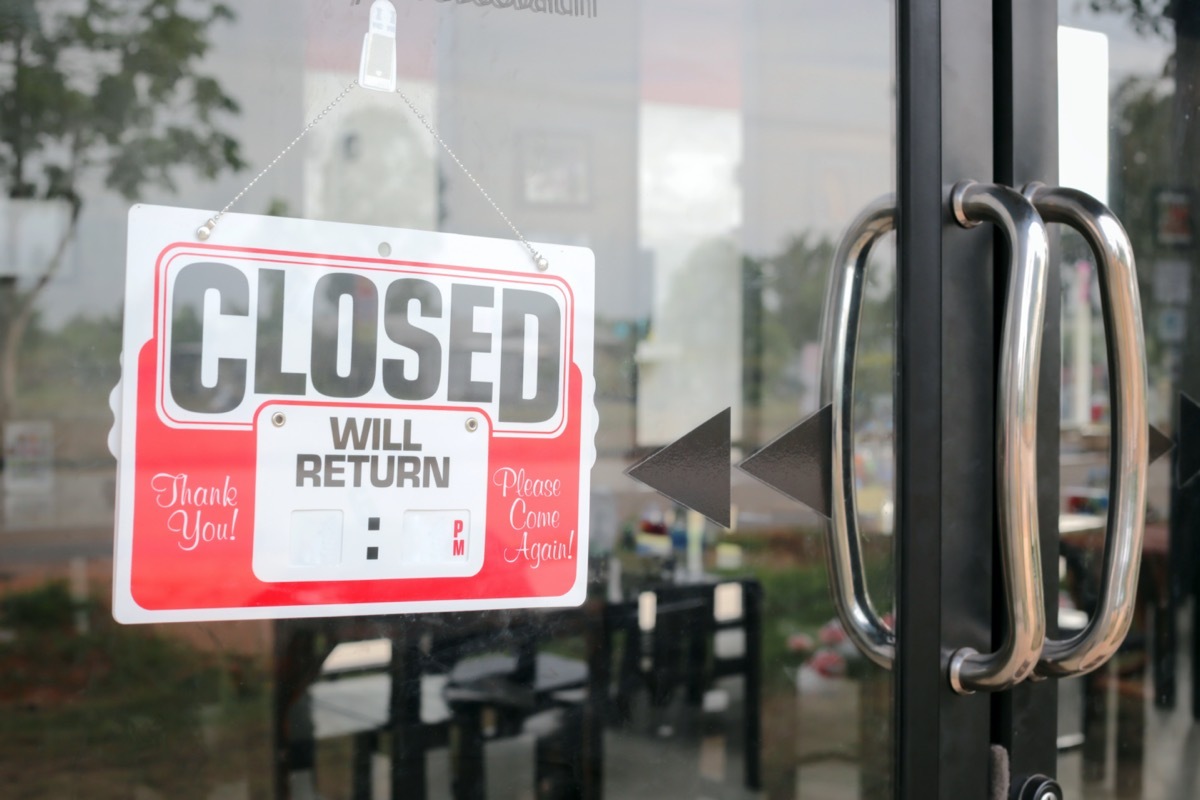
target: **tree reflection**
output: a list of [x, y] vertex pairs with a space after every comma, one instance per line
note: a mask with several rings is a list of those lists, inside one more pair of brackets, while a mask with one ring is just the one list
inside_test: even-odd
[[222, 120], [238, 112], [237, 104], [215, 79], [201, 72], [202, 61], [210, 47], [215, 23], [234, 18], [231, 9], [220, 2], [168, 0], [90, 0], [80, 3], [9, 0], [0, 6], [0, 181], [8, 201], [8, 216], [17, 220], [17, 208], [59, 207], [57, 230], [17, 231], [20, 235], [46, 238], [52, 242], [40, 263], [23, 266], [29, 280], [18, 286], [18, 264], [0, 264], [0, 318], [4, 319], [0, 357], [0, 422], [11, 417], [20, 387], [19, 358], [26, 335], [35, 319], [36, 299], [59, 271], [85, 205], [85, 182], [99, 178], [105, 187], [132, 201], [150, 187], [173, 189], [176, 174], [185, 169], [209, 178], [243, 166], [238, 142], [221, 127]]

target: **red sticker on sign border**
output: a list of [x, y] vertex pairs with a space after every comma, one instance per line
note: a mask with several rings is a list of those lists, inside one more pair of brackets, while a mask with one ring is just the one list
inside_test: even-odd
[[130, 211], [122, 381], [118, 417], [118, 482], [113, 611], [122, 623], [346, 615], [576, 605], [585, 593], [590, 478], [597, 421], [593, 397], [594, 260], [590, 249], [538, 244], [551, 266], [539, 272], [524, 246], [510, 240], [227, 213], [208, 241], [196, 242], [193, 233], [202, 211], [141, 205]]

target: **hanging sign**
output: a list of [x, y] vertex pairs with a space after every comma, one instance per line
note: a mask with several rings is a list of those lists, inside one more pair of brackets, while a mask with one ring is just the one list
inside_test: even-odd
[[594, 460], [593, 347], [594, 258], [588, 249], [537, 244], [545, 270], [515, 241], [227, 213], [205, 242], [193, 235], [206, 212], [138, 205], [130, 211], [122, 380], [116, 436], [119, 466], [113, 615], [122, 622], [292, 617], [572, 605], [582, 601], [585, 589], [590, 468]]

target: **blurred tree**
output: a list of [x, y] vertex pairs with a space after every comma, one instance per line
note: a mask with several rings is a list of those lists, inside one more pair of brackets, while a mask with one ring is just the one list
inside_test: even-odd
[[[1158, 190], [1178, 184], [1179, 176], [1174, 144], [1174, 102], [1170, 81], [1164, 78], [1131, 77], [1122, 81], [1112, 91], [1112, 168], [1110, 174], [1111, 205], [1127, 231], [1138, 259], [1139, 290], [1146, 327], [1146, 344], [1152, 384], [1166, 367], [1160, 357], [1161, 347], [1153, 321], [1157, 319], [1158, 303], [1153, 287], [1153, 267], [1159, 253], [1155, 235], [1159, 211], [1156, 207], [1155, 198]], [[1090, 252], [1080, 236], [1064, 237], [1064, 261], [1090, 258]]]
[[[0, 188], [13, 201], [60, 201], [70, 210], [50, 259], [35, 272], [31, 286], [19, 288], [13, 278], [0, 280], [0, 423], [8, 417], [18, 393], [18, 358], [25, 333], [34, 317], [35, 300], [58, 271], [76, 230], [85, 199], [81, 183], [90, 176], [100, 176], [107, 188], [132, 201], [147, 187], [174, 188], [174, 172], [187, 168], [207, 177], [244, 166], [237, 141], [220, 127], [220, 117], [238, 113], [237, 104], [214, 79], [199, 72], [200, 63], [210, 47], [213, 23], [234, 18], [229, 7], [215, 0], [80, 0], [76, 2], [46, 2], [42, 0], [4, 0], [0, 5]], [[15, 265], [0, 265], [2, 273]]]
[[1170, 29], [1169, 20], [1173, 13], [1174, 7], [1180, 4], [1179, 0], [1088, 0], [1087, 6], [1096, 12], [1113, 12], [1127, 15], [1138, 32], [1163, 34]]
[[[782, 251], [768, 262], [768, 279], [765, 283], [768, 326], [773, 325], [786, 343], [787, 354], [783, 359], [794, 359], [807, 343], [820, 343], [823, 308], [837, 243], [826, 235], [818, 238], [804, 232], [787, 243]], [[865, 293], [858, 342], [858, 366], [855, 385], [856, 393], [876, 395], [892, 393], [892, 352], [894, 348], [894, 272], [887, 258], [892, 242], [885, 241], [872, 248], [871, 266], [867, 269]], [[765, 353], [776, 352], [776, 366], [781, 353], [777, 337], [773, 346], [769, 342]]]
[[826, 286], [837, 243], [827, 236], [816, 237], [804, 231], [787, 242], [781, 252], [769, 259], [767, 266], [767, 280], [764, 287], [768, 296], [767, 303], [768, 309], [775, 312], [784, 337], [793, 351], [798, 350], [808, 343], [819, 341], [821, 336], [821, 317], [826, 291]]
[[[1200, 286], [1200, 251], [1194, 243], [1167, 252], [1154, 241], [1156, 188], [1187, 191], [1193, 199], [1200, 197], [1200, 125], [1196, 124], [1195, 113], [1200, 97], [1200, 0], [1089, 0], [1089, 7], [1098, 12], [1111, 12], [1126, 15], [1136, 30], [1144, 34], [1160, 36], [1174, 47], [1164, 64], [1162, 81], [1140, 86], [1128, 84], [1119, 87], [1114, 98], [1117, 131], [1116, 207], [1131, 234], [1141, 270], [1160, 255], [1190, 264], [1186, 333], [1178, 365], [1169, 366], [1176, 378], [1170, 394], [1172, 406], [1169, 419], [1178, 420], [1178, 392], [1200, 395], [1200, 326], [1195, 323]], [[1172, 489], [1170, 519], [1170, 596], [1172, 605], [1195, 588], [1197, 572], [1196, 545], [1192, 533], [1200, 520], [1200, 496], [1180, 489], [1176, 470], [1171, 470]], [[1200, 720], [1200, 692], [1193, 692], [1193, 717]], [[1162, 615], [1174, 631], [1174, 607]], [[1153, 332], [1154, 304], [1149, 304], [1148, 330]], [[1155, 296], [1143, 286], [1142, 299]], [[1150, 335], [1147, 341], [1154, 344], [1157, 337]]]
[[[1194, 115], [1200, 96], [1200, 0], [1088, 0], [1088, 7], [1097, 12], [1125, 15], [1139, 33], [1163, 38], [1174, 46], [1159, 78], [1128, 79], [1113, 90], [1114, 132], [1113, 206], [1130, 233], [1139, 260], [1142, 296], [1148, 322], [1156, 319], [1154, 294], [1148, 281], [1149, 269], [1159, 255], [1182, 259], [1191, 263], [1192, 279], [1191, 296], [1195, 298], [1200, 287], [1200, 253], [1194, 245], [1166, 254], [1155, 240], [1157, 193], [1163, 189], [1183, 189], [1200, 198], [1200, 125], [1195, 124]], [[1188, 323], [1177, 388], [1195, 395], [1200, 389], [1200, 325]], [[1159, 345], [1152, 324], [1148, 326], [1148, 344], [1155, 350]], [[1195, 319], [1194, 308], [1188, 316]]]
[[[782, 403], [787, 409], [782, 416], [790, 420], [806, 389], [815, 393], [817, 375], [804, 373], [802, 359], [805, 346], [821, 344], [822, 318], [837, 243], [831, 237], [804, 231], [788, 240], [777, 254], [764, 259], [744, 257], [742, 267], [743, 400], [745, 404], [743, 442], [753, 448], [778, 431], [771, 407]], [[891, 241], [876, 246], [866, 277], [866, 287], [859, 333], [854, 394], [869, 408], [875, 399], [888, 397], [893, 393], [895, 334], [894, 268], [891, 257]]]

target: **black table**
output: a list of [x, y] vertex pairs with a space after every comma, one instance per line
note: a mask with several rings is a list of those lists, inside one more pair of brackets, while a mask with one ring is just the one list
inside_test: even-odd
[[[604, 729], [608, 720], [620, 717], [633, 692], [646, 688], [655, 703], [682, 688], [688, 701], [699, 705], [707, 683], [726, 675], [740, 674], [745, 682], [745, 786], [760, 787], [761, 587], [754, 579], [709, 577], [685, 582], [666, 580], [631, 581], [626, 593], [612, 600], [592, 596], [579, 608], [288, 620], [276, 622], [274, 721], [276, 798], [290, 798], [290, 773], [316, 763], [309, 688], [332, 677], [321, 670], [337, 643], [378, 639], [392, 642], [387, 661], [365, 666], [376, 674], [368, 692], [387, 708], [372, 708], [366, 695], [358, 699], [362, 710], [341, 709], [347, 723], [341, 731], [354, 736], [353, 797], [370, 798], [371, 758], [383, 732], [389, 735], [392, 798], [428, 797], [425, 755], [431, 748], [452, 747], [453, 794], [456, 800], [477, 800], [484, 796], [482, 708], [509, 710], [515, 718], [554, 706], [571, 706], [573, 774], [581, 799], [603, 797]], [[567, 682], [552, 673], [570, 671], [563, 661], [548, 670], [544, 645], [570, 637], [582, 637], [585, 646], [581, 666]], [[651, 666], [648, 674], [629, 667], [642, 663], [644, 636], [638, 625], [638, 595], [651, 591], [657, 599], [657, 619], [648, 654]], [[430, 675], [445, 675], [448, 715], [442, 719], [422, 719], [422, 689]], [[717, 587], [733, 583], [741, 586], [742, 614], [735, 619], [717, 620], [714, 613]], [[708, 647], [719, 630], [743, 628], [745, 645], [740, 658], [722, 659]], [[626, 635], [614, 695], [612, 681], [614, 638], [619, 631]], [[569, 704], [560, 699], [563, 689], [580, 689]]]

